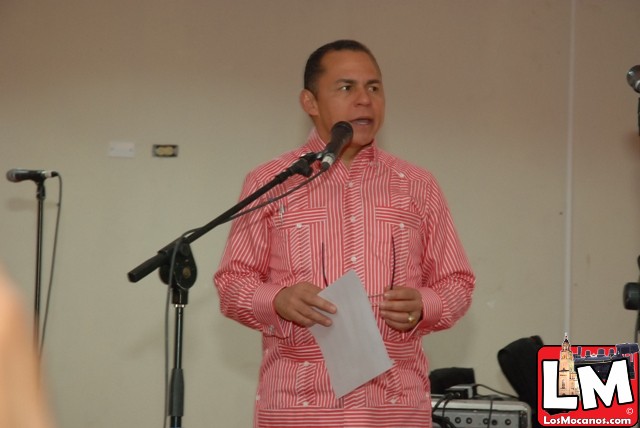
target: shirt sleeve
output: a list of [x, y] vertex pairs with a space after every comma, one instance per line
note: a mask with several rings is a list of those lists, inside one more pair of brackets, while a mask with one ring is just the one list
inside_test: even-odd
[[435, 181], [428, 187], [427, 196], [427, 209], [422, 226], [423, 230], [424, 249], [422, 261], [423, 285], [419, 288], [423, 302], [423, 312], [422, 319], [416, 327], [415, 333], [424, 334], [452, 327], [467, 311], [470, 306], [472, 294], [475, 286], [475, 278], [454, 226], [450, 212], [443, 194]]
[[[285, 286], [269, 283], [270, 241], [269, 210], [260, 209], [237, 218], [233, 221], [218, 271], [214, 274], [214, 282], [219, 294], [221, 311], [224, 315], [264, 334], [282, 337], [289, 336], [292, 324], [278, 316], [273, 304], [276, 294]], [[257, 190], [261, 185], [250, 173], [245, 180], [240, 198], [242, 200]]]

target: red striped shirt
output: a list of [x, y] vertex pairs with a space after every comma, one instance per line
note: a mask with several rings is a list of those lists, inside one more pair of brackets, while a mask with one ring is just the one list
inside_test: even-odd
[[[431, 427], [431, 413], [427, 361], [421, 347], [421, 336], [430, 332], [451, 327], [469, 308], [475, 279], [456, 233], [445, 199], [432, 174], [379, 149], [375, 142], [359, 152], [348, 168], [339, 160], [322, 176], [277, 202], [235, 220], [215, 280], [219, 293], [222, 312], [227, 316], [263, 333], [263, 353], [255, 411], [255, 427]], [[423, 298], [423, 319], [412, 332], [402, 333], [387, 326], [379, 316], [376, 305], [372, 304], [385, 345], [395, 364], [391, 369], [340, 399], [334, 396], [320, 350], [308, 329], [281, 319], [273, 308], [274, 297], [284, 287], [305, 281], [324, 287], [351, 269], [358, 274], [369, 295], [381, 294], [390, 283], [418, 288]], [[305, 153], [321, 151], [326, 145], [313, 130], [305, 145], [257, 168], [246, 177], [241, 198], [253, 193]], [[263, 197], [258, 203], [281, 194], [302, 182], [304, 177], [295, 176]]]

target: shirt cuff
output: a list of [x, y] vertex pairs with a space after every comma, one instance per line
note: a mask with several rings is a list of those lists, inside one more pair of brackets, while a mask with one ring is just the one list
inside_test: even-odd
[[430, 329], [441, 320], [443, 310], [443, 306], [441, 298], [435, 291], [430, 288], [420, 288], [419, 290], [422, 296], [423, 307], [422, 310], [422, 319], [416, 327], [423, 329]]
[[286, 286], [270, 284], [264, 284], [257, 288], [253, 298], [252, 305], [256, 319], [262, 326], [262, 333], [282, 338], [289, 336], [291, 331], [291, 323], [281, 318], [276, 311], [273, 304], [276, 295]]

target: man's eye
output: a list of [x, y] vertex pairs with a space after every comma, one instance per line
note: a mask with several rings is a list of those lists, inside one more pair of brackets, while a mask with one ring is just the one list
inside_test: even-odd
[[370, 92], [374, 92], [374, 93], [379, 91], [381, 89], [377, 86], [370, 86], [369, 89]]
[[342, 85], [344, 86], [340, 86], [339, 89], [341, 91], [349, 91], [351, 89], [351, 85]]

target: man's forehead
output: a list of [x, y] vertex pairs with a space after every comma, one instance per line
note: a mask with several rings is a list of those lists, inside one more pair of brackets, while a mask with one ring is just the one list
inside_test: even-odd
[[334, 83], [381, 83], [382, 78], [379, 69], [366, 53], [359, 53], [365, 56], [353, 57], [345, 56], [341, 57], [325, 58], [328, 60], [323, 63], [323, 72], [320, 79]]
[[374, 71], [377, 75], [381, 74], [378, 66], [374, 59], [368, 54], [365, 52], [344, 50], [342, 51], [333, 51], [326, 54], [322, 60], [322, 65], [325, 70], [334, 69], [360, 71], [369, 69]]

